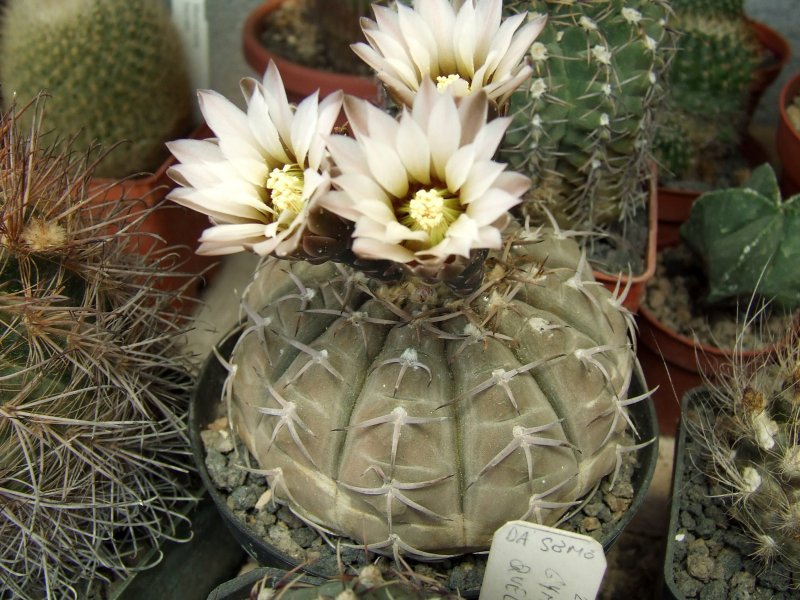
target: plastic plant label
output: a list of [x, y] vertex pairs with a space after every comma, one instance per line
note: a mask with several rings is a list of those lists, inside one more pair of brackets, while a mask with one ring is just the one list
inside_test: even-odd
[[479, 600], [595, 600], [607, 566], [602, 544], [591, 537], [522, 521], [510, 521], [497, 530], [494, 534]]
[[172, 17], [180, 33], [188, 59], [193, 89], [209, 87], [210, 72], [209, 35], [209, 26], [206, 16], [206, 0], [172, 0]]

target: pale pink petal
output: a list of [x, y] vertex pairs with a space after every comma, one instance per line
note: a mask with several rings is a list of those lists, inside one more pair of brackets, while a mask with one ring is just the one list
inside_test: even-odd
[[370, 138], [364, 138], [359, 141], [363, 147], [368, 166], [375, 180], [390, 194], [399, 198], [404, 197], [408, 191], [409, 182], [406, 170], [396, 151], [388, 145]]
[[447, 162], [445, 170], [445, 181], [447, 189], [454, 193], [458, 192], [466, 180], [473, 166], [475, 158], [475, 148], [472, 144], [462, 147], [452, 154]]
[[369, 259], [388, 260], [400, 263], [407, 263], [414, 260], [414, 254], [409, 250], [400, 245], [390, 244], [371, 238], [356, 238], [353, 242], [352, 250], [358, 257]]
[[429, 140], [421, 126], [414, 120], [406, 110], [400, 118], [400, 125], [397, 135], [397, 151], [403, 164], [411, 177], [418, 183], [429, 184], [431, 172], [430, 163], [431, 156]]

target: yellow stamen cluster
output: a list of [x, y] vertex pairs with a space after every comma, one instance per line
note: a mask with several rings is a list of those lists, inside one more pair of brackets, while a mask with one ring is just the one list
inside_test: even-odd
[[470, 94], [472, 90], [469, 82], [457, 74], [451, 74], [446, 76], [438, 76], [436, 79], [438, 92], [442, 92], [449, 89], [453, 94], [455, 96], [462, 97]]
[[415, 192], [408, 202], [400, 207], [399, 211], [403, 216], [400, 222], [415, 231], [423, 231], [428, 233], [431, 246], [437, 244], [444, 238], [449, 227], [459, 216], [462, 212], [459, 199], [450, 195], [449, 189], [421, 189]]
[[295, 214], [300, 214], [304, 204], [303, 195], [304, 180], [302, 168], [295, 164], [288, 164], [280, 168], [274, 168], [270, 173], [265, 186], [270, 192], [271, 206], [277, 218], [286, 211]]

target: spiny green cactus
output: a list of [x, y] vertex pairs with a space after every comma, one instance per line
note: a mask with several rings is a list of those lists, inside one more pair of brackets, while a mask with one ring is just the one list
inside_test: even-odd
[[107, 148], [126, 140], [105, 158], [96, 171], [97, 176], [120, 178], [140, 172], [154, 172], [168, 154], [164, 145], [166, 141], [185, 134], [191, 125], [192, 97], [180, 38], [161, 0], [10, 0], [3, 13], [0, 35], [0, 77], [6, 109], [14, 101], [26, 103], [45, 89], [52, 97], [47, 109], [50, 125], [60, 137], [78, 136], [74, 148], [85, 153], [96, 142]]
[[776, 306], [793, 309], [800, 305], [800, 194], [782, 201], [777, 181], [771, 166], [765, 164], [755, 170], [744, 187], [708, 192], [699, 197], [693, 205], [689, 219], [681, 228], [681, 237], [691, 250], [702, 259], [707, 275], [709, 285], [708, 302], [717, 302], [731, 298], [749, 298], [755, 293], [771, 301]]
[[275, 498], [286, 503], [305, 521], [347, 536], [377, 552], [426, 559], [488, 548], [495, 530], [511, 518], [553, 524], [620, 464], [622, 454], [640, 447], [623, 441], [629, 420], [625, 407], [637, 399], [626, 397], [635, 361], [631, 345], [632, 320], [617, 298], [595, 281], [574, 240], [555, 230], [519, 231], [510, 237], [505, 251], [488, 256], [482, 286], [465, 298], [443, 286], [410, 281], [384, 285], [344, 266], [267, 260], [243, 296], [242, 307], [248, 318], [229, 363], [224, 393], [233, 425], [269, 480]]
[[[761, 560], [765, 569], [776, 563], [783, 564], [787, 573], [797, 573], [800, 566], [800, 339], [792, 335], [782, 341], [775, 360], [762, 358], [757, 364], [736, 363], [707, 387], [709, 395], [697, 419], [688, 419], [689, 431], [708, 455], [707, 475], [720, 484], [730, 500], [730, 513], [744, 528], [753, 545], [753, 554]], [[796, 588], [800, 585], [796, 578], [786, 583]]]
[[130, 253], [132, 224], [125, 225], [136, 198], [99, 206], [88, 190], [91, 171], [85, 164], [86, 158], [66, 145], [42, 147], [41, 107], [30, 107], [38, 129], [18, 129], [16, 110], [2, 115], [0, 126], [0, 446], [0, 598], [88, 598], [110, 581], [121, 578], [157, 559], [147, 552], [166, 538], [172, 538], [194, 500], [186, 489], [190, 462], [186, 454], [185, 415], [191, 381], [189, 369], [176, 351], [182, 332], [171, 295], [152, 289], [163, 275], [176, 276], [167, 256], [142, 256]]
[[[683, 145], [678, 135], [686, 135], [692, 148], [692, 159], [688, 166], [671, 161], [672, 151], [666, 150], [658, 156], [666, 169], [676, 177], [692, 176], [699, 168], [698, 163], [723, 156], [736, 150], [747, 123], [746, 110], [754, 74], [761, 61], [761, 49], [754, 32], [744, 13], [743, 0], [723, 0], [715, 1], [679, 0], [671, 2], [676, 15], [672, 24], [680, 33], [676, 55], [669, 71], [669, 122], [661, 122], [658, 132], [658, 146], [664, 150], [674, 140]], [[670, 128], [672, 124], [681, 122], [692, 124], [681, 128], [680, 134]]]
[[510, 114], [513, 118], [504, 143], [503, 155], [514, 169], [532, 177], [533, 183], [524, 211], [536, 214], [547, 208], [561, 223], [591, 227], [629, 216], [645, 206], [648, 192], [644, 183], [648, 178], [654, 115], [662, 95], [659, 80], [672, 54], [673, 44], [667, 28], [668, 4], [661, 0], [594, 0], [575, 2], [556, 0], [514, 0], [504, 4], [509, 12], [545, 13], [549, 21], [528, 54], [535, 73], [526, 89], [512, 96]]
[[443, 591], [435, 591], [431, 585], [425, 585], [412, 577], [408, 578], [386, 580], [378, 567], [373, 564], [362, 568], [357, 576], [342, 576], [337, 580], [318, 586], [310, 586], [289, 582], [274, 590], [267, 588], [256, 589], [260, 594], [258, 598], [282, 598], [286, 600], [316, 600], [320, 598], [335, 598], [341, 600], [454, 600], [459, 596]]

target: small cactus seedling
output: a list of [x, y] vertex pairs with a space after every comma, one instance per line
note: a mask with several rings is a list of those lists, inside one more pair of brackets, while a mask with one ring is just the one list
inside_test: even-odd
[[648, 195], [647, 182], [652, 152], [653, 121], [663, 95], [660, 80], [672, 55], [673, 45], [667, 25], [669, 10], [667, 3], [660, 0], [615, 0], [568, 2], [557, 0], [519, 0], [505, 3], [506, 11], [530, 11], [547, 15], [547, 24], [527, 55], [534, 71], [531, 82], [513, 95], [510, 110], [513, 121], [505, 138], [502, 155], [513, 168], [530, 176], [534, 182], [524, 207], [525, 212], [541, 217], [542, 209], [548, 210], [562, 223], [583, 228], [591, 228], [629, 217], [645, 207]]
[[[688, 419], [689, 431], [708, 455], [707, 475], [723, 487], [724, 493], [730, 500], [729, 510], [732, 517], [741, 524], [752, 543], [752, 554], [759, 559], [765, 570], [776, 564], [782, 565], [785, 573], [797, 573], [800, 568], [800, 340], [795, 333], [782, 341], [776, 355], [756, 364], [736, 363], [707, 386], [709, 396], [702, 406], [697, 419]], [[797, 579], [786, 584], [798, 588]]]
[[187, 70], [180, 38], [161, 0], [10, 0], [3, 11], [0, 35], [0, 75], [6, 107], [16, 100], [25, 103], [44, 90], [53, 97], [48, 104], [48, 122], [59, 137], [77, 136], [73, 149], [85, 152], [97, 143], [107, 149], [121, 142], [100, 164], [95, 173], [99, 177], [119, 178], [143, 172], [155, 171], [168, 154], [164, 145], [166, 141], [185, 134], [191, 125], [192, 101]]
[[771, 167], [765, 164], [755, 170], [744, 187], [706, 192], [695, 201], [689, 219], [681, 228], [681, 237], [691, 250], [701, 258], [707, 274], [709, 287], [708, 302], [717, 302], [733, 298], [750, 298], [755, 293], [776, 305], [792, 310], [800, 305], [800, 195], [782, 201], [776, 177]]
[[90, 598], [110, 581], [147, 567], [148, 550], [176, 534], [176, 528], [194, 501], [187, 490], [189, 465], [186, 453], [185, 416], [191, 372], [176, 351], [182, 331], [173, 303], [176, 296], [153, 290], [163, 276], [177, 276], [167, 255], [143, 256], [129, 251], [132, 227], [128, 213], [136, 198], [98, 207], [88, 188], [92, 172], [85, 164], [85, 155], [64, 146], [41, 146], [46, 123], [41, 123], [41, 107], [30, 107], [37, 129], [19, 129], [15, 109], [0, 118], [0, 417], [0, 596], [34, 600]]

